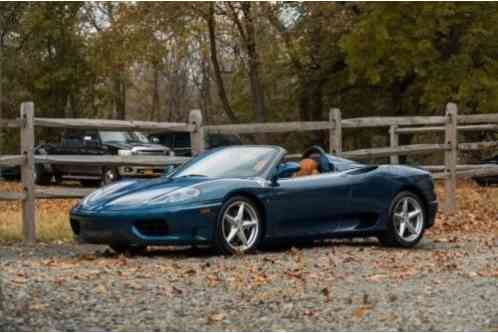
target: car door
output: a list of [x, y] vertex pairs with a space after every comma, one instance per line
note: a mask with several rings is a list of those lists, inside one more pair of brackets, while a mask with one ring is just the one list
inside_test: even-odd
[[271, 211], [269, 216], [274, 219], [272, 232], [277, 236], [290, 237], [304, 237], [328, 234], [338, 229], [351, 215], [350, 206], [351, 186], [345, 173], [328, 173], [316, 175], [284, 179], [280, 179], [273, 188], [273, 192], [268, 206]]
[[350, 171], [349, 175], [351, 187], [351, 204], [353, 217], [357, 224], [361, 223], [363, 228], [375, 225], [380, 215], [387, 212], [393, 196], [393, 190], [392, 183], [386, 176], [379, 172], [375, 166], [371, 166]]
[[[100, 155], [104, 154], [103, 148], [100, 142], [97, 131], [78, 131], [73, 133], [69, 133], [64, 136], [64, 140], [61, 149], [62, 149], [61, 154], [66, 155]], [[60, 165], [63, 174], [77, 175], [100, 176], [101, 172], [101, 168], [95, 167], [91, 168], [83, 164], [70, 164], [66, 165]]]

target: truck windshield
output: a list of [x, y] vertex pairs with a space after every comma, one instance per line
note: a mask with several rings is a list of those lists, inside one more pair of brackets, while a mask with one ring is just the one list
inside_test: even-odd
[[142, 143], [149, 143], [149, 141], [143, 133], [139, 132], [114, 131], [100, 131], [100, 136], [102, 143], [110, 143], [114, 142], [125, 143], [131, 143], [135, 142]]

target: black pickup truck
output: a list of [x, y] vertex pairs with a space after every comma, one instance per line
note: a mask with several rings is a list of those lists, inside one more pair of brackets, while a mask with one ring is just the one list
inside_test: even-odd
[[[174, 152], [166, 146], [150, 142], [147, 136], [140, 132], [134, 131], [69, 130], [68, 130], [63, 135], [61, 144], [44, 144], [36, 147], [35, 154], [40, 155], [46, 154], [55, 155], [118, 155], [122, 156], [135, 155], [161, 155], [174, 156]], [[83, 186], [97, 186], [101, 184], [108, 184], [121, 178], [138, 177], [156, 177], [164, 173], [164, 168], [158, 167], [125, 166], [121, 167], [89, 167], [85, 165], [63, 165], [37, 164], [35, 170], [35, 180], [37, 184], [47, 185], [53, 182], [58, 183], [65, 179], [79, 180]]]
[[[175, 156], [183, 156], [187, 157], [192, 156], [191, 138], [189, 132], [158, 132], [149, 135], [149, 139], [173, 149]], [[206, 149], [210, 149], [227, 146], [236, 145], [241, 145], [242, 143], [240, 138], [235, 135], [213, 134], [208, 134], [206, 137]]]

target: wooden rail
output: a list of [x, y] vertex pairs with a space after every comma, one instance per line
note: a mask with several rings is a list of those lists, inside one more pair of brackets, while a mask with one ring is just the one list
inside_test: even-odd
[[195, 128], [193, 125], [185, 123], [163, 123], [159, 122], [137, 121], [114, 120], [96, 119], [69, 119], [47, 118], [35, 118], [34, 122], [36, 127], [62, 128], [69, 129], [89, 129], [112, 130], [132, 130], [157, 131], [159, 130], [170, 131], [193, 132]]
[[35, 195], [37, 199], [62, 199], [79, 198], [83, 198], [91, 193], [97, 189], [91, 188], [66, 188], [62, 187], [60, 188], [40, 188], [35, 190]]
[[22, 121], [19, 119], [0, 119], [0, 128], [18, 128], [22, 127]]
[[0, 192], [0, 200], [11, 201], [25, 200], [25, 194], [22, 192]]
[[7, 167], [11, 167], [18, 166], [22, 165], [25, 161], [25, 156], [21, 155], [0, 155], [0, 166]]
[[[467, 170], [480, 169], [485, 169], [494, 170], [496, 166], [495, 164], [469, 164], [467, 165], [457, 165], [456, 170], [457, 168], [457, 171]], [[415, 167], [419, 168], [433, 172], [441, 172], [445, 170], [447, 166], [443, 165], [420, 165]]]
[[125, 165], [136, 166], [158, 166], [175, 165], [180, 164], [190, 159], [185, 157], [157, 156], [135, 156], [137, 155], [127, 156], [101, 155], [100, 156], [88, 155], [35, 155], [35, 162], [41, 164], [49, 164], [64, 165], [73, 164], [93, 166], [121, 166]]
[[459, 143], [458, 145], [458, 149], [464, 151], [480, 150], [498, 147], [498, 141], [485, 141], [483, 142], [473, 142]]
[[332, 126], [330, 122], [322, 121], [318, 121], [314, 122], [293, 122], [271, 123], [238, 124], [224, 125], [210, 125], [204, 127], [207, 132], [219, 134], [244, 134], [267, 133], [276, 133], [283, 132], [302, 131], [329, 130]]
[[[445, 132], [445, 126], [437, 126], [433, 127], [429, 126], [427, 127], [410, 127], [400, 128], [396, 129], [396, 133], [400, 134], [428, 132]], [[489, 130], [493, 131], [494, 130], [498, 130], [498, 125], [492, 124], [484, 124], [482, 125], [466, 125], [458, 126], [458, 131], [470, 131]]]
[[416, 144], [412, 145], [408, 145], [396, 147], [387, 147], [379, 148], [365, 149], [343, 152], [341, 156], [346, 158], [353, 159], [360, 159], [371, 158], [386, 157], [390, 156], [394, 154], [401, 155], [410, 155], [428, 153], [439, 152], [448, 150], [450, 148], [448, 144]]

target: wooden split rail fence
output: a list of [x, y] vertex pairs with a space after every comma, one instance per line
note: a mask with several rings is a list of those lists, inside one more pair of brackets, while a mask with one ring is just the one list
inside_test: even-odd
[[[200, 110], [191, 110], [188, 123], [165, 123], [161, 122], [73, 119], [34, 118], [34, 103], [28, 102], [21, 105], [20, 119], [11, 120], [0, 120], [0, 128], [20, 128], [21, 150], [20, 155], [0, 155], [0, 166], [20, 166], [23, 192], [0, 192], [0, 200], [21, 200], [24, 239], [28, 242], [35, 241], [35, 198], [79, 198], [88, 194], [93, 189], [55, 188], [35, 188], [33, 176], [35, 163], [62, 164], [85, 164], [91, 166], [114, 166], [131, 165], [150, 166], [178, 164], [189, 159], [184, 157], [156, 156], [104, 156], [60, 155], [34, 155], [35, 127], [39, 127], [112, 130], [177, 131], [190, 133], [193, 153], [199, 153], [205, 149], [205, 137], [207, 133], [232, 134], [246, 134], [325, 130], [329, 131], [329, 151], [339, 156], [352, 159], [365, 159], [381, 157], [389, 157], [392, 164], [399, 163], [398, 156], [441, 152], [445, 153], [445, 165], [424, 167], [434, 173], [434, 178], [444, 179], [447, 196], [443, 208], [446, 213], [453, 213], [456, 208], [455, 193], [457, 176], [468, 177], [494, 175], [498, 175], [498, 165], [457, 165], [458, 151], [480, 149], [498, 146], [498, 141], [467, 143], [458, 143], [457, 131], [487, 130], [496, 131], [498, 127], [498, 114], [458, 115], [457, 105], [451, 103], [447, 105], [445, 116], [379, 117], [370, 117], [342, 119], [340, 109], [332, 109], [329, 114], [329, 121], [215, 125], [204, 126]], [[388, 147], [343, 151], [342, 146], [343, 139], [342, 128], [371, 128], [382, 127], [389, 128], [390, 146]], [[445, 132], [444, 143], [399, 145], [399, 135], [407, 133], [420, 133], [423, 132]], [[296, 158], [300, 155], [290, 155]]]

